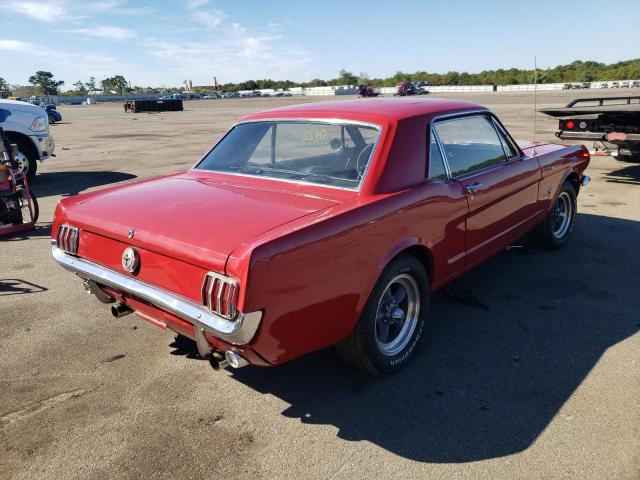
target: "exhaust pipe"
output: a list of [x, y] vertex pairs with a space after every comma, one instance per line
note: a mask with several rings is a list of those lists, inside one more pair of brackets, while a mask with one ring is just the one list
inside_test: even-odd
[[212, 354], [209, 357], [209, 361], [212, 368], [217, 371], [225, 368], [228, 366], [228, 362], [224, 358], [220, 358], [219, 354], [217, 352]]
[[130, 314], [134, 311], [124, 303], [119, 303], [111, 307], [111, 312], [114, 317], [119, 318]]
[[241, 368], [248, 365], [249, 363], [247, 360], [232, 350], [227, 350], [224, 355], [224, 358], [222, 358], [220, 353], [216, 352], [210, 355], [209, 360], [211, 365], [214, 370], [220, 370], [225, 368], [229, 366], [235, 369]]

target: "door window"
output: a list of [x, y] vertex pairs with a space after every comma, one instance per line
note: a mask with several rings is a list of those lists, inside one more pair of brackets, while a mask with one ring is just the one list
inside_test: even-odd
[[506, 161], [506, 157], [501, 140], [492, 124], [490, 119], [483, 115], [475, 115], [436, 122], [435, 127], [447, 159], [453, 177], [462, 175]]

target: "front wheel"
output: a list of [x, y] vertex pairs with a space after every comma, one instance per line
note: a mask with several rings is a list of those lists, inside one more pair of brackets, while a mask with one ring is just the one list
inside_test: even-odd
[[404, 366], [413, 355], [422, 335], [430, 298], [428, 277], [422, 263], [413, 256], [406, 255], [394, 259], [382, 273], [369, 298], [359, 321], [349, 336], [336, 346], [338, 354], [348, 363], [370, 374], [381, 375], [394, 373]]
[[15, 159], [17, 164], [17, 172], [26, 176], [29, 181], [32, 181], [35, 177], [38, 165], [36, 152], [24, 140], [20, 140], [16, 142], [18, 149]]
[[550, 249], [556, 249], [562, 247], [568, 240], [574, 228], [576, 219], [577, 209], [577, 197], [575, 188], [570, 182], [566, 182], [557, 197], [555, 202], [545, 220], [531, 232], [531, 236], [536, 243], [543, 248]]

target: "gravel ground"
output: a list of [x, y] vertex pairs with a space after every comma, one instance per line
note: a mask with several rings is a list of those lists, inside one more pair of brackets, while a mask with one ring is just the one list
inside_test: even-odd
[[[440, 292], [435, 295], [426, 339], [416, 359], [396, 377], [371, 379], [344, 366], [329, 348], [275, 369], [247, 368], [232, 372], [215, 372], [195, 355], [195, 347], [130, 316], [115, 320], [99, 302], [85, 294], [79, 280], [53, 263], [49, 250], [50, 223], [56, 202], [62, 197], [114, 183], [131, 181], [189, 168], [240, 115], [274, 106], [326, 98], [187, 101], [185, 111], [154, 114], [124, 114], [121, 105], [60, 106], [65, 122], [51, 127], [57, 143], [57, 157], [42, 164], [33, 188], [41, 200], [41, 219], [35, 232], [0, 241], [0, 476], [4, 479], [252, 478], [331, 479], [374, 478], [520, 478], [639, 479], [640, 475], [640, 301], [638, 290], [640, 223], [640, 165], [603, 157], [593, 158], [588, 172], [593, 182], [581, 192], [576, 230], [570, 243], [562, 251], [542, 252], [525, 243], [524, 248], [501, 253], [465, 276], [466, 283], [489, 310], [459, 303]], [[518, 139], [533, 137], [533, 96], [529, 93], [485, 93], [457, 95], [490, 106]], [[576, 95], [596, 95], [602, 92], [540, 92], [537, 107], [560, 106]], [[538, 138], [551, 140], [556, 120], [537, 115]]]

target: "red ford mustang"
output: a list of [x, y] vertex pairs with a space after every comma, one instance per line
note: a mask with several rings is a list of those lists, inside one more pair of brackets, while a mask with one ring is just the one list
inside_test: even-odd
[[191, 171], [66, 198], [57, 205], [52, 233], [52, 255], [58, 263], [84, 279], [84, 287], [102, 302], [111, 304], [115, 317], [133, 313], [155, 325], [194, 339], [201, 356], [208, 357], [214, 366], [276, 365], [333, 344], [347, 362], [373, 374], [393, 373], [411, 358], [427, 320], [430, 294], [529, 232], [542, 247], [558, 248], [568, 241], [576, 219], [576, 195], [590, 179], [584, 173], [590, 158], [584, 146], [516, 143], [491, 111], [471, 102], [436, 99], [412, 101], [396, 99], [325, 102], [280, 108], [242, 118]]

